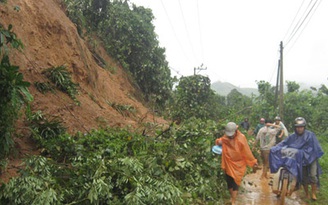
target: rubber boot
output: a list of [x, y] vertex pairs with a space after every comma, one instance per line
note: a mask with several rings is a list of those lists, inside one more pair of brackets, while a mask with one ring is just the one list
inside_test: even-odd
[[315, 184], [311, 184], [312, 192], [312, 196], [311, 194], [312, 200], [317, 200], [316, 193], [317, 189], [317, 185]]

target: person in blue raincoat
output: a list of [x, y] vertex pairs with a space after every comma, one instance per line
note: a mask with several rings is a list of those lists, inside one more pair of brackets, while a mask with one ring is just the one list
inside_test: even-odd
[[[285, 166], [291, 172], [296, 175], [301, 184], [303, 185], [306, 196], [315, 200], [317, 199], [316, 194], [317, 188], [319, 184], [319, 176], [322, 172], [321, 168], [318, 162], [318, 160], [324, 153], [314, 133], [306, 129], [306, 120], [302, 117], [297, 117], [294, 124], [295, 132], [289, 136], [281, 142], [275, 146], [271, 148], [270, 153], [270, 168], [272, 172], [277, 172], [280, 166]], [[285, 148], [293, 148], [299, 150], [295, 158], [296, 163], [291, 163], [292, 161], [287, 157], [283, 157], [281, 153], [282, 153]], [[308, 185], [311, 185], [312, 190], [311, 197], [308, 190]]]

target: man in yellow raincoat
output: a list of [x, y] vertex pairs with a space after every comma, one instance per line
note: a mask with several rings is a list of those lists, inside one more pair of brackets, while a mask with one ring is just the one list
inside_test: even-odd
[[257, 159], [253, 155], [248, 144], [245, 136], [237, 129], [239, 127], [233, 122], [228, 122], [225, 128], [225, 134], [220, 138], [216, 139], [215, 144], [222, 146], [222, 150], [221, 167], [224, 171], [226, 175], [226, 179], [228, 188], [230, 193], [232, 205], [234, 205], [237, 197], [239, 187], [246, 170], [247, 165], [256, 169], [257, 165]]

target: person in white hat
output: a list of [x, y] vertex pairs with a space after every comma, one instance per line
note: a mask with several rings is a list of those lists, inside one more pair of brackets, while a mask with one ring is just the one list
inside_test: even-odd
[[260, 142], [261, 160], [262, 158], [263, 166], [263, 171], [261, 177], [261, 179], [268, 178], [267, 172], [269, 171], [269, 156], [271, 147], [275, 146], [276, 142], [276, 136], [277, 134], [280, 130], [280, 126], [275, 124], [273, 124], [272, 120], [266, 118], [265, 122], [265, 126], [260, 129], [256, 137], [256, 139], [254, 143], [255, 148], [259, 141]]
[[246, 137], [237, 129], [239, 127], [233, 122], [228, 122], [225, 128], [225, 133], [221, 138], [216, 139], [215, 144], [222, 146], [222, 150], [221, 167], [225, 172], [227, 185], [230, 195], [231, 199], [231, 204], [235, 205], [236, 199], [238, 192], [239, 187], [241, 183], [243, 177], [246, 171], [246, 166], [257, 167], [257, 159], [253, 155], [248, 144]]

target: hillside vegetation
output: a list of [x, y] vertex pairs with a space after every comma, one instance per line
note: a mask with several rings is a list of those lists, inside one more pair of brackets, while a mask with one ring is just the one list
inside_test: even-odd
[[[1, 177], [0, 204], [181, 204], [224, 204], [228, 196], [223, 172], [219, 167], [221, 159], [210, 151], [214, 140], [223, 134], [224, 125], [231, 120], [239, 124], [247, 116], [253, 130], [260, 117], [272, 118], [280, 112], [275, 95], [275, 87], [264, 81], [258, 81], [258, 96], [247, 96], [233, 88], [226, 96], [218, 95], [211, 87], [210, 78], [200, 75], [185, 76], [178, 79], [172, 77], [165, 56], [165, 49], [160, 47], [152, 23], [154, 17], [151, 10], [133, 5], [129, 1], [87, 0], [10, 0], [0, 2], [0, 138], [0, 173]], [[302, 116], [308, 120], [308, 128], [316, 133], [323, 147], [327, 150], [328, 104], [328, 88], [324, 85], [314, 89], [318, 92], [301, 91], [297, 82], [287, 82], [287, 91], [284, 97], [283, 120], [288, 129], [292, 131], [295, 117]], [[318, 203], [328, 200], [326, 176], [324, 177]], [[241, 129], [251, 145], [254, 139], [251, 133]], [[320, 161], [324, 170], [328, 169], [325, 155]]]

